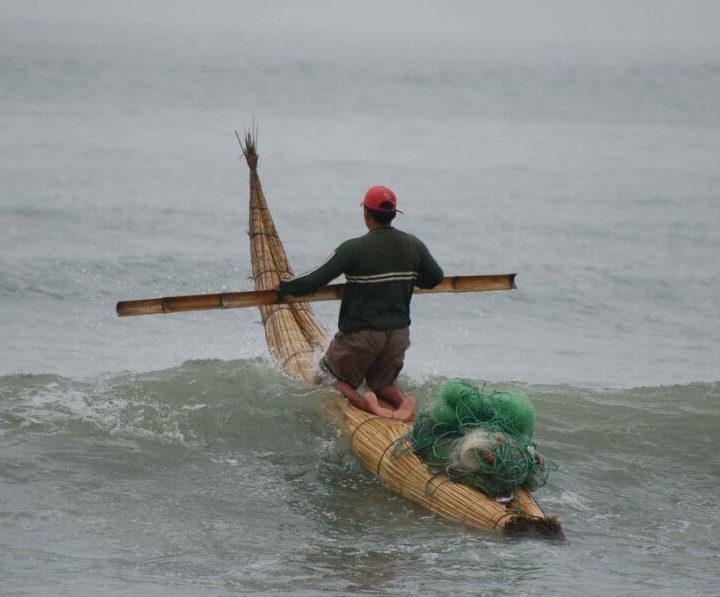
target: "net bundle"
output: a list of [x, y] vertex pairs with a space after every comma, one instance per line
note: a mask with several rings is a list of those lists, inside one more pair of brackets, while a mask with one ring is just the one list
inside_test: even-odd
[[492, 497], [507, 495], [520, 488], [531, 491], [547, 482], [548, 468], [543, 458], [535, 452], [535, 445], [532, 441], [535, 416], [534, 407], [525, 394], [517, 392], [484, 391], [463, 380], [449, 380], [441, 387], [439, 400], [429, 412], [421, 413], [406, 439], [412, 450], [427, 462], [433, 472], [447, 474], [452, 480], [474, 487]]

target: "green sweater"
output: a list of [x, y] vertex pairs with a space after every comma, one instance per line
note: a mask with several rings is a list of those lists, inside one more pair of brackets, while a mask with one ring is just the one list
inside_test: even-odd
[[345, 274], [347, 283], [340, 308], [338, 326], [341, 332], [346, 333], [362, 330], [387, 330], [400, 329], [410, 325], [410, 303], [414, 287], [433, 288], [443, 279], [443, 272], [424, 244], [414, 236], [391, 227], [384, 227], [371, 230], [363, 236], [343, 242], [321, 266], [307, 273], [280, 283], [280, 294], [298, 295], [311, 293], [340, 275]]

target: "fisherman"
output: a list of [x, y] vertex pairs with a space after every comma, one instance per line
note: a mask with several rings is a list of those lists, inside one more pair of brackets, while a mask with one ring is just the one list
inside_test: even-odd
[[[403, 366], [405, 352], [409, 346], [410, 304], [414, 287], [433, 288], [443, 279], [443, 272], [424, 244], [414, 236], [396, 229], [391, 224], [398, 211], [395, 192], [385, 186], [372, 186], [362, 201], [364, 221], [369, 231], [363, 236], [348, 240], [338, 246], [328, 259], [316, 269], [292, 279], [281, 281], [277, 288], [281, 295], [299, 295], [312, 293], [341, 274], [345, 274], [346, 284], [339, 312], [338, 331], [320, 362], [320, 368], [331, 376], [333, 385], [350, 403], [363, 410], [384, 418], [408, 421], [415, 417], [416, 405], [414, 397], [403, 393], [396, 380]], [[384, 408], [378, 402], [378, 397], [392, 405], [395, 410]], [[362, 394], [357, 391], [364, 381], [369, 389]]]

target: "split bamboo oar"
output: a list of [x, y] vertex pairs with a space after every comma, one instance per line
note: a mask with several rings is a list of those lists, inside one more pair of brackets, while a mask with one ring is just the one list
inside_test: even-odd
[[[334, 284], [322, 287], [313, 294], [293, 296], [279, 294], [274, 289], [267, 290], [182, 296], [123, 301], [117, 303], [116, 310], [118, 317], [201, 310], [239, 308], [303, 302], [311, 302], [340, 299], [342, 297], [345, 284]], [[454, 276], [445, 278], [433, 289], [415, 289], [416, 294], [448, 292], [472, 292], [516, 289], [515, 280], [516, 274]]]

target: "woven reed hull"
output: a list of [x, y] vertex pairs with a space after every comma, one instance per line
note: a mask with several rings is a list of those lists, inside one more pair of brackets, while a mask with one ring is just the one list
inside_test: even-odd
[[[448, 519], [484, 529], [505, 528], [521, 518], [525, 525], [537, 520], [548, 520], [531, 495], [522, 491], [509, 503], [501, 504], [478, 491], [452, 481], [444, 475], [437, 476], [430, 472], [426, 464], [410, 451], [396, 458], [392, 453], [397, 441], [411, 429], [404, 423], [379, 418], [343, 402], [343, 425], [351, 440], [352, 449], [368, 469], [378, 475], [390, 488], [409, 499]], [[269, 351], [287, 375], [297, 380], [309, 383], [314, 382], [318, 351], [327, 346], [329, 335], [315, 318], [308, 303], [260, 307]], [[243, 152], [250, 168], [250, 201], [249, 230], [253, 276], [257, 290], [273, 288], [281, 278], [292, 276], [292, 270], [268, 209], [257, 172], [257, 156], [253, 139], [248, 134], [243, 145]]]

